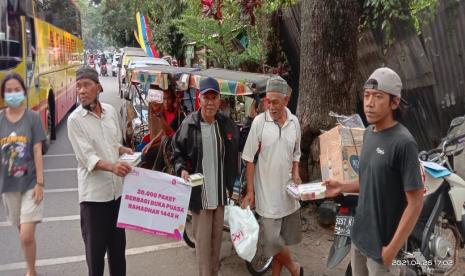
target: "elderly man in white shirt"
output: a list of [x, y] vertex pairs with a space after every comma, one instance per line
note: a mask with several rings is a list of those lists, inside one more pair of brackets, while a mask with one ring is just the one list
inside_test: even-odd
[[[244, 148], [242, 157], [247, 163], [246, 171], [247, 193], [243, 200], [242, 207], [256, 203], [256, 210], [259, 215], [260, 235], [259, 240], [264, 249], [264, 253], [270, 257], [273, 256], [272, 276], [276, 276], [281, 274], [283, 266], [289, 270], [292, 276], [303, 275], [303, 269], [301, 265], [293, 261], [289, 250], [287, 246], [299, 243], [302, 238], [300, 215], [300, 203], [286, 193], [286, 185], [292, 182], [298, 184], [302, 183], [299, 176], [300, 144], [301, 133], [299, 121], [286, 107], [288, 102], [290, 89], [285, 80], [279, 77], [274, 77], [268, 80], [266, 90], [267, 111], [256, 116], [253, 122]], [[258, 161], [254, 165], [254, 158], [258, 153]]]
[[82, 235], [84, 242], [89, 276], [103, 276], [105, 252], [108, 254], [108, 259], [110, 275], [126, 275], [125, 248], [126, 244], [125, 231], [116, 226], [122, 191], [122, 177], [126, 176], [131, 170], [131, 165], [119, 161], [120, 155], [127, 153], [131, 154], [132, 150], [121, 145], [122, 135], [117, 114], [114, 108], [110, 105], [99, 102], [98, 96], [102, 89], [98, 77], [98, 73], [92, 68], [86, 66], [78, 69], [76, 76], [77, 84], [76, 89], [81, 105], [68, 117], [68, 136], [78, 161], [78, 184]]

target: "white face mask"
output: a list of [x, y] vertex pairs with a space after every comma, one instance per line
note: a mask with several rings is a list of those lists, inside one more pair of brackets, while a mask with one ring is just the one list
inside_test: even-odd
[[5, 93], [4, 96], [5, 104], [9, 106], [14, 108], [18, 107], [22, 104], [25, 99], [25, 92], [23, 91], [17, 91], [13, 92]]

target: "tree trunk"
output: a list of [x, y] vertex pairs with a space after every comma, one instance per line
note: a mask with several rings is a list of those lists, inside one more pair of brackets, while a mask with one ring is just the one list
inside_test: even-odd
[[301, 45], [300, 88], [297, 112], [302, 128], [302, 137], [301, 148], [302, 152], [301, 165], [301, 176], [304, 181], [312, 180], [321, 177], [319, 166], [319, 146], [318, 137], [320, 129], [327, 130], [334, 126], [334, 119], [328, 116], [329, 111], [333, 111], [340, 114], [351, 114], [355, 112], [357, 92], [356, 82], [357, 70], [357, 39], [360, 10], [358, 0], [323, 1], [317, 0], [303, 0], [301, 4]]

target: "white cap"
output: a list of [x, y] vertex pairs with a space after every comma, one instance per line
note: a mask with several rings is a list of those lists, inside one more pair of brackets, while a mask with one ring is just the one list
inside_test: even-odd
[[150, 89], [148, 90], [147, 101], [148, 103], [152, 102], [159, 103], [163, 103], [164, 98], [163, 93], [163, 91], [154, 89]]

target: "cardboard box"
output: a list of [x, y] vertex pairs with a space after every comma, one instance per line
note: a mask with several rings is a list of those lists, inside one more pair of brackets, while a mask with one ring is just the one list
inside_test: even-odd
[[364, 129], [358, 128], [346, 128], [339, 125], [335, 127], [319, 136], [320, 146], [320, 162], [322, 177], [323, 181], [329, 178], [335, 179], [340, 181], [345, 180], [350, 180], [358, 178], [359, 160], [363, 142], [363, 137]]

